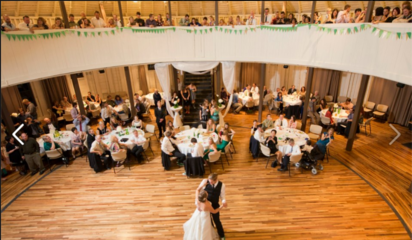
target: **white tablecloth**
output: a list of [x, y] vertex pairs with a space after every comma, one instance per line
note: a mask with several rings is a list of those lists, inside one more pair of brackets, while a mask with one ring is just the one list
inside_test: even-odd
[[[63, 136], [56, 139], [54, 139], [53, 135], [55, 134], [53, 133], [46, 134], [50, 136], [53, 141], [58, 143], [64, 151], [71, 150], [71, 137], [73, 134], [73, 132], [69, 131], [60, 131], [60, 134]], [[44, 142], [41, 135], [41, 137], [36, 139], [39, 145], [40, 149], [40, 153], [41, 153], [45, 152], [44, 147]]]
[[178, 106], [177, 108], [174, 108], [172, 105], [171, 108], [174, 113], [174, 117], [173, 126], [176, 128], [183, 126], [182, 120], [181, 119], [181, 115], [179, 113], [180, 110], [182, 110], [182, 106]]
[[[289, 138], [294, 139], [296, 145], [301, 146], [305, 145], [307, 140], [309, 139], [309, 136], [304, 132], [297, 129], [285, 128], [287, 129], [283, 128], [282, 129], [281, 131], [277, 126], [276, 128], [277, 134], [276, 134], [278, 141], [278, 146], [277, 146], [279, 150], [283, 154], [285, 154], [286, 148], [288, 144], [284, 139]], [[267, 129], [264, 133], [265, 139], [270, 135], [272, 129]]]
[[[149, 93], [149, 94], [143, 96], [149, 101], [149, 102], [151, 106], [155, 106], [154, 105], [153, 93]], [[163, 92], [159, 92], [163, 100], [164, 95]]]
[[[108, 134], [103, 136], [103, 143], [110, 145], [110, 139], [112, 135], [116, 135], [119, 140], [120, 143], [122, 143], [126, 144], [129, 149], [132, 150], [135, 145], [135, 144], [130, 141], [130, 140], [133, 135], [133, 131], [137, 128], [135, 128], [131, 127], [123, 129], [123, 134], [125, 134], [125, 135], [121, 136], [120, 137], [120, 132], [116, 131], [117, 130], [112, 131]], [[139, 129], [136, 129], [139, 131], [139, 135], [145, 136], [143, 130]], [[121, 139], [122, 139], [124, 138], [129, 139], [125, 142], [122, 142]], [[129, 133], [126, 136], [126, 129], [128, 129]]]
[[[244, 95], [243, 91], [242, 93], [241, 91], [238, 96], [240, 100], [241, 100], [243, 105], [245, 105], [246, 104], [249, 97]], [[252, 99], [253, 97], [254, 104], [255, 106], [259, 106], [259, 95], [255, 93], [254, 92]]]
[[300, 100], [299, 95], [285, 95], [287, 96], [283, 96], [283, 102], [285, 103], [284, 106], [288, 106], [289, 104], [289, 106], [302, 105], [302, 101]]
[[218, 137], [216, 133], [205, 134], [206, 130], [199, 130], [192, 128], [193, 129], [182, 131], [175, 135], [175, 136], [177, 140], [177, 145], [180, 152], [186, 155], [187, 153], [191, 153], [194, 147], [190, 141], [192, 137], [193, 139], [193, 134], [196, 130], [200, 132], [199, 138], [197, 138], [197, 133], [195, 136], [196, 137], [198, 141], [198, 143], [202, 144], [205, 150], [209, 148], [208, 139], [210, 137], [212, 137], [214, 142], [218, 142]]
[[[339, 114], [336, 112], [333, 113], [332, 117], [335, 123], [345, 122], [346, 121], [348, 117], [348, 113], [345, 111], [347, 110], [341, 109], [340, 114]], [[324, 117], [325, 116], [327, 111], [329, 110], [327, 109], [323, 109], [325, 110], [319, 111], [320, 115]]]

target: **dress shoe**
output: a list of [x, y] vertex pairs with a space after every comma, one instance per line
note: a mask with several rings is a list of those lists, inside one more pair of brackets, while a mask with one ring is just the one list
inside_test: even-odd
[[34, 171], [36, 172], [32, 172], [31, 175], [32, 176], [33, 176], [39, 171]]
[[39, 173], [39, 175], [42, 175], [45, 171], [45, 169], [42, 169]]
[[278, 171], [283, 171], [281, 172], [286, 171], [285, 169], [281, 168], [279, 168]]

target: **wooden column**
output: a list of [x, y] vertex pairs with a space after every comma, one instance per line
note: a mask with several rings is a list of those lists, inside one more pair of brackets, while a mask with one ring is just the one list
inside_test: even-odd
[[125, 26], [123, 16], [122, 10], [121, 1], [118, 1], [119, 15], [121, 23], [122, 28], [123, 27]]
[[[261, 1], [261, 19], [260, 23], [263, 23], [264, 21], [264, 15], [265, 1]], [[260, 123], [260, 120], [259, 121]]]
[[[264, 90], [263, 90], [265, 83], [265, 77], [266, 63], [262, 63], [261, 66], [261, 75], [259, 87], [259, 108], [258, 121], [259, 123], [262, 122], [262, 116], [263, 106]], [[262, 15], [262, 22], [263, 20], [263, 13]], [[262, 6], [264, 7], [263, 3]], [[263, 0], [262, 2], [264, 2]]]
[[129, 67], [127, 66], [125, 67], [124, 68], [125, 74], [127, 86], [128, 93], [130, 105], [131, 113], [131, 118], [133, 119], [136, 114], [136, 108], [134, 107], [135, 103], [134, 105], [133, 91], [132, 87], [130, 74]]
[[78, 103], [79, 110], [81, 115], [86, 115], [86, 112], [84, 107], [83, 100], [80, 89], [78, 82], [78, 74], [71, 74], [71, 77], [72, 81], [76, 96], [77, 103]]
[[306, 90], [305, 101], [303, 107], [302, 121], [301, 130], [304, 131], [305, 131], [307, 118], [307, 111], [309, 103], [309, 100], [312, 89], [312, 84], [314, 72], [314, 68], [310, 67], [309, 69], [307, 82], [306, 86]]
[[[362, 108], [362, 104], [357, 104], [355, 108], [354, 114], [350, 130], [346, 147], [346, 150], [351, 151], [352, 149], [353, 143], [355, 139], [356, 131], [358, 126], [358, 122], [360, 113], [360, 109]], [[363, 75], [362, 78], [359, 91], [357, 96], [358, 102], [364, 99], [369, 79], [369, 75]]]
[[312, 1], [311, 17], [311, 19], [310, 23], [314, 23], [314, 14], [316, 6], [316, 1]]
[[218, 1], [215, 1], [215, 26], [218, 26], [219, 25], [219, 21], [218, 17], [219, 19], [218, 6]]
[[8, 129], [8, 134], [11, 135], [15, 130], [14, 124], [11, 118], [11, 115], [4, 100], [4, 96], [2, 94], [1, 101], [1, 106], [2, 115], [1, 115], [6, 125], [7, 131]]
[[63, 23], [64, 21], [65, 28], [70, 28], [69, 23], [68, 17], [66, 9], [64, 2], [65, 1], [59, 1], [60, 9], [61, 9], [61, 13], [63, 18]]
[[368, 1], [367, 11], [366, 14], [365, 18], [365, 22], [370, 22], [371, 20], [373, 10], [375, 2], [373, 1]]
[[171, 5], [171, 1], [168, 1], [169, 16], [170, 26], [173, 26], [172, 15], [172, 13], [171, 8], [172, 10]]

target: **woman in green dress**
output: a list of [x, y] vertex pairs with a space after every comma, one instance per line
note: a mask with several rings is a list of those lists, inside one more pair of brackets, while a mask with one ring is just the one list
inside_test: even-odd
[[216, 103], [215, 102], [211, 108], [211, 112], [210, 110], [211, 115], [211, 119], [216, 123], [220, 122], [219, 121], [219, 111]]
[[207, 122], [206, 129], [207, 133], [213, 132], [217, 133], [216, 126], [212, 119], [209, 119]]
[[224, 129], [223, 130], [222, 135], [218, 137], [221, 139], [221, 143], [217, 145], [217, 150], [220, 151], [224, 152], [225, 147], [229, 144], [229, 140], [228, 131]]
[[205, 160], [205, 164], [207, 164], [207, 162], [209, 159], [209, 155], [210, 153], [213, 154], [213, 152], [217, 152], [218, 151], [216, 146], [214, 142], [212, 137], [209, 137], [208, 140], [209, 145], [209, 149], [206, 149], [204, 152], [204, 154], [203, 159]]

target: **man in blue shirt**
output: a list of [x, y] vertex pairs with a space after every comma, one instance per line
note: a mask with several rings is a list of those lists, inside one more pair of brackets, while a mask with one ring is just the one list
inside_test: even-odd
[[87, 124], [88, 124], [90, 120], [85, 116], [83, 114], [83, 116], [79, 114], [80, 115], [77, 115], [76, 119], [74, 119], [73, 123], [79, 132], [82, 132], [87, 133]]
[[146, 26], [152, 28], [158, 26], [158, 24], [156, 20], [154, 18], [153, 14], [150, 14], [149, 17], [150, 18], [146, 20]]
[[234, 90], [232, 102], [232, 107], [235, 108], [234, 113], [235, 114], [239, 114], [239, 113], [243, 106], [241, 102], [239, 100], [238, 94], [236, 90]]

